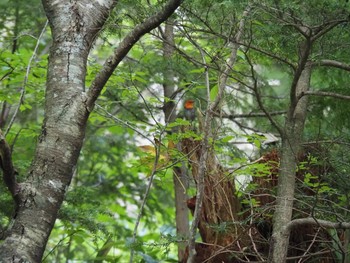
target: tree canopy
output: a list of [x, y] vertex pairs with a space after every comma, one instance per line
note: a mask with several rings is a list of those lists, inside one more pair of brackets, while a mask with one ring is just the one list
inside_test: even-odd
[[[347, 87], [350, 77], [349, 21], [350, 9], [348, 1], [213, 1], [142, 1], [69, 1], [31, 0], [24, 3], [3, 0], [0, 29], [2, 40], [0, 44], [0, 165], [3, 177], [0, 187], [0, 258], [36, 262], [302, 262], [347, 262], [349, 255], [350, 228], [348, 183], [350, 134], [349, 107], [350, 94]], [[189, 100], [194, 107], [192, 111], [184, 106]]]

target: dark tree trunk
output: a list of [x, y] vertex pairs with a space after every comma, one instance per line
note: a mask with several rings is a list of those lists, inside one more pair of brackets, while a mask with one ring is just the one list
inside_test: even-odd
[[[206, 164], [206, 171], [204, 181], [204, 193], [202, 207], [198, 224], [198, 229], [204, 244], [196, 244], [196, 249], [197, 253], [193, 262], [201, 262], [204, 260], [210, 260], [206, 262], [235, 262], [230, 260], [231, 256], [230, 250], [234, 250], [239, 251], [238, 247], [245, 247], [247, 239], [241, 236], [243, 230], [238, 223], [240, 219], [238, 215], [240, 209], [240, 205], [237, 197], [235, 193], [234, 181], [227, 176], [222, 166], [218, 163], [213, 151], [209, 150], [208, 157]], [[201, 142], [197, 140], [187, 139], [182, 142], [183, 153], [188, 157], [190, 163], [192, 176], [196, 182], [198, 179], [199, 166], [198, 166], [201, 153]], [[196, 201], [196, 196], [188, 200], [188, 206], [194, 213]], [[183, 262], [186, 262], [186, 257]]]
[[[182, 262], [184, 255], [186, 246], [189, 227], [189, 214], [186, 202], [188, 198], [187, 193], [188, 181], [185, 164], [180, 167], [173, 167], [173, 176], [175, 199], [175, 214], [176, 232], [179, 240], [178, 247], [178, 260]], [[176, 118], [176, 106], [174, 99], [176, 93], [175, 88], [175, 74], [172, 68], [171, 60], [174, 53], [175, 46], [174, 35], [174, 29], [173, 20], [171, 20], [165, 25], [165, 29], [163, 35], [163, 56], [167, 63], [168, 66], [164, 73], [164, 82], [163, 87], [165, 100], [163, 109], [166, 124], [172, 123]], [[171, 146], [176, 147], [169, 142], [169, 148]], [[176, 148], [181, 148], [180, 143]], [[172, 132], [176, 132], [175, 128]]]

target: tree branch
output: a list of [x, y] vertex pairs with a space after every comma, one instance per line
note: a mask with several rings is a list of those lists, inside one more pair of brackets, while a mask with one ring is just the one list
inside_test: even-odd
[[93, 108], [94, 104], [99, 95], [101, 91], [116, 68], [137, 41], [144, 35], [153, 29], [157, 27], [169, 17], [176, 10], [183, 0], [169, 0], [162, 10], [147, 19], [142, 23], [138, 25], [130, 32], [126, 36], [121, 42], [114, 52], [105, 62], [102, 69], [97, 75], [93, 81], [88, 92], [88, 97], [86, 105], [90, 112]]
[[261, 95], [258, 88], [258, 81], [256, 76], [255, 75], [255, 71], [254, 66], [252, 62], [248, 56], [246, 56], [248, 64], [249, 64], [251, 72], [254, 85], [253, 89], [255, 96], [257, 102], [259, 107], [263, 112], [270, 122], [277, 130], [282, 137], [284, 133], [284, 132], [282, 128], [279, 124], [272, 116], [265, 107], [262, 100]]
[[24, 100], [25, 93], [29, 75], [31, 69], [31, 65], [37, 54], [36, 54], [39, 47], [40, 42], [42, 37], [46, 30], [46, 28], [48, 24], [48, 20], [46, 20], [45, 24], [38, 38], [37, 39], [36, 45], [33, 52], [31, 57], [30, 58], [26, 69], [26, 73], [24, 78], [20, 93], [20, 98], [17, 107], [16, 107], [12, 117], [7, 128], [5, 132], [5, 136], [7, 135], [11, 128], [16, 118], [20, 108]]
[[309, 95], [315, 96], [332, 97], [340, 99], [349, 100], [350, 100], [350, 96], [349, 95], [345, 95], [337, 93], [330, 92], [314, 91], [308, 91], [301, 93], [299, 97], [300, 99], [303, 96], [311, 96]]
[[229, 74], [236, 60], [237, 55], [237, 51], [240, 45], [238, 43], [243, 33], [245, 25], [245, 21], [250, 12], [251, 8], [252, 7], [248, 6], [243, 13], [234, 40], [230, 56], [219, 78], [218, 88], [218, 92], [213, 102], [210, 103], [210, 93], [209, 70], [205, 58], [206, 55], [203, 49], [185, 32], [189, 40], [199, 51], [203, 61], [205, 72], [205, 85], [206, 89], [208, 106], [207, 106], [204, 123], [204, 135], [201, 144], [201, 151], [198, 170], [197, 188], [195, 208], [194, 210], [193, 219], [189, 232], [188, 249], [189, 254], [187, 259], [187, 263], [193, 263], [197, 253], [195, 247], [195, 241], [197, 228], [199, 223], [202, 210], [204, 194], [207, 158], [210, 149], [209, 140], [211, 136], [211, 124], [214, 114], [222, 98]]
[[318, 30], [313, 30], [313, 34], [314, 33], [311, 39], [312, 43], [314, 41], [325, 34], [338, 25], [349, 21], [349, 19], [347, 17], [346, 19], [342, 19], [333, 21], [330, 21], [324, 24], [320, 25]]
[[304, 225], [311, 225], [323, 227], [328, 229], [332, 228], [337, 229], [350, 229], [350, 223], [348, 222], [336, 222], [336, 223], [325, 220], [320, 220], [315, 218], [309, 217], [310, 218], [305, 218], [295, 219], [289, 222], [286, 226], [284, 230], [284, 231], [289, 233], [293, 227], [296, 227]]
[[15, 202], [18, 203], [18, 199], [19, 187], [16, 180], [16, 172], [13, 166], [10, 146], [8, 144], [1, 130], [0, 131], [0, 166], [3, 172], [3, 179], [11, 194]]
[[312, 43], [310, 39], [306, 39], [306, 41], [302, 43], [298, 65], [294, 74], [291, 86], [290, 94], [291, 108], [294, 112], [294, 110], [298, 101], [297, 88], [299, 80], [304, 69], [307, 63], [311, 50]]
[[236, 61], [237, 56], [237, 52], [240, 46], [239, 42], [240, 42], [242, 37], [245, 25], [246, 20], [251, 11], [252, 8], [249, 4], [246, 9], [244, 11], [238, 27], [237, 31], [233, 40], [233, 48], [232, 48], [230, 56], [226, 64], [225, 68], [219, 78], [219, 80], [218, 87], [219, 85], [218, 93], [210, 108], [210, 111], [213, 112], [217, 109], [218, 106], [221, 101], [223, 93], [227, 83], [227, 81], [229, 74], [232, 70], [232, 68]]
[[334, 60], [329, 60], [325, 59], [313, 63], [313, 66], [328, 66], [337, 68], [342, 69], [348, 71], [350, 71], [350, 65]]
[[[267, 117], [266, 113], [264, 112], [254, 112], [238, 114], [230, 114], [224, 113], [214, 112], [214, 116], [219, 117], [230, 119], [230, 120], [238, 118], [242, 118], [257, 117]], [[272, 111], [274, 112], [269, 112], [270, 117], [271, 116], [282, 115], [287, 113], [287, 111]]]

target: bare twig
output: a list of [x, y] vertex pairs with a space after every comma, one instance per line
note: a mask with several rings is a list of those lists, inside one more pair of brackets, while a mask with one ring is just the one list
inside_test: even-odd
[[33, 53], [28, 63], [25, 76], [23, 82], [21, 90], [21, 93], [18, 105], [15, 110], [13, 115], [5, 132], [5, 138], [6, 136], [10, 130], [17, 116], [19, 110], [24, 100], [25, 90], [28, 80], [29, 75], [31, 68], [32, 61], [35, 59], [37, 52], [38, 46], [39, 48], [40, 41], [45, 31], [48, 24], [48, 20], [46, 20], [46, 22], [37, 40], [36, 45], [33, 51]]
[[11, 69], [3, 75], [0, 79], [0, 81], [4, 80], [7, 76], [11, 75], [15, 68], [11, 66], [11, 64], [6, 61], [2, 60], [4, 61], [1, 61], [8, 65], [8, 67]]
[[[188, 243], [188, 247], [189, 255], [186, 263], [193, 263], [196, 255], [195, 242], [196, 234], [202, 208], [204, 194], [205, 180], [205, 176], [206, 164], [209, 148], [210, 126], [210, 115], [209, 110], [210, 104], [208, 104], [207, 113], [205, 116], [204, 127], [204, 136], [202, 141], [201, 150], [201, 154], [199, 162], [197, 185], [196, 201], [192, 224], [191, 224]], [[205, 66], [205, 81], [207, 92], [207, 101], [210, 102], [210, 95], [209, 72], [209, 68]], [[191, 39], [190, 40], [199, 50], [201, 54], [204, 65], [206, 63], [205, 58], [205, 54], [202, 48], [196, 43]]]
[[299, 80], [304, 69], [308, 61], [308, 60], [311, 50], [312, 43], [310, 39], [307, 38], [303, 44], [302, 42], [303, 47], [301, 47], [301, 52], [299, 60], [298, 66], [295, 71], [292, 82], [290, 90], [290, 96], [291, 106], [290, 108], [294, 110], [295, 109], [298, 102], [297, 93], [297, 88]]
[[329, 21], [318, 26], [319, 27], [315, 30], [314, 28], [313, 32], [314, 34], [311, 39], [312, 42], [316, 40], [327, 33], [328, 32], [338, 25], [341, 24], [349, 22], [349, 18], [347, 17], [346, 19], [342, 19], [331, 21]]
[[103, 111], [106, 115], [107, 117], [124, 126], [134, 131], [143, 138], [150, 142], [151, 144], [155, 146], [154, 142], [152, 141], [148, 135], [146, 135], [140, 131], [136, 128], [129, 124], [129, 123], [122, 120], [116, 117], [112, 114], [110, 113], [102, 107], [100, 105], [96, 104], [95, 106], [99, 109]]
[[[259, 259], [260, 262], [264, 262], [264, 260], [258, 250], [254, 241], [254, 239], [252, 235], [252, 227], [250, 227], [248, 231], [248, 234], [250, 239], [253, 246], [253, 249], [256, 254], [256, 255]], [[250, 206], [250, 225], [253, 226], [253, 222], [254, 208], [252, 202], [249, 202]], [[250, 201], [252, 199], [250, 194], [248, 192], [248, 197]]]
[[[303, 254], [302, 257], [305, 257], [308, 253], [312, 247], [316, 240], [316, 236], [317, 237], [320, 230], [320, 227], [319, 229], [318, 227], [317, 232], [314, 236], [308, 247]], [[300, 258], [298, 262], [298, 263], [302, 263], [302, 259], [304, 258]]]
[[282, 128], [265, 107], [262, 100], [260, 92], [259, 93], [258, 83], [257, 76], [256, 78], [254, 66], [252, 62], [249, 57], [250, 56], [246, 56], [248, 64], [250, 65], [251, 72], [254, 84], [253, 87], [254, 92], [256, 100], [260, 109], [262, 110], [265, 115], [269, 120], [271, 124], [275, 127], [280, 134], [282, 137], [284, 133], [284, 132]]
[[226, 64], [225, 68], [220, 76], [219, 81], [219, 88], [217, 96], [215, 100], [212, 104], [210, 110], [212, 112], [214, 112], [218, 106], [222, 98], [223, 93], [226, 86], [227, 81], [230, 71], [232, 71], [232, 68], [237, 58], [237, 52], [240, 46], [239, 42], [241, 40], [245, 25], [245, 21], [251, 10], [251, 6], [248, 6], [244, 12], [240, 21], [238, 29], [233, 41], [233, 48], [232, 48], [230, 56]]

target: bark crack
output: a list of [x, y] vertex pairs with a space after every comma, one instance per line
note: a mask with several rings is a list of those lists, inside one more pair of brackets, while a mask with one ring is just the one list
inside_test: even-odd
[[70, 79], [69, 80], [70, 65], [70, 58], [71, 52], [71, 48], [70, 46], [67, 56], [68, 54], [67, 63], [67, 70], [66, 77], [68, 83]]

